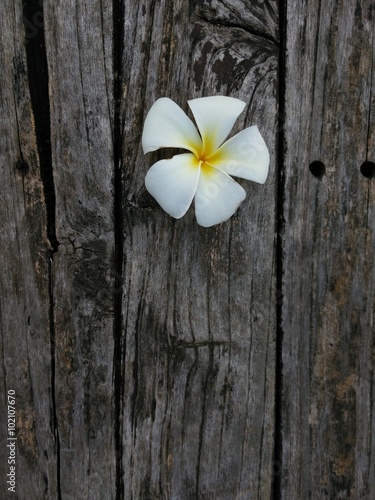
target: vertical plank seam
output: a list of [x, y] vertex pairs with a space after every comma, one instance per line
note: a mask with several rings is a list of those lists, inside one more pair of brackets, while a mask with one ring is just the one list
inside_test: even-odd
[[[47, 56], [46, 52], [44, 30], [43, 4], [42, 1], [32, 0], [29, 2], [23, 0], [23, 17], [24, 21], [26, 54], [30, 95], [35, 124], [35, 131], [41, 178], [43, 185], [47, 216], [47, 236], [51, 246], [51, 252], [57, 252], [59, 244], [56, 235], [55, 221], [56, 201], [52, 160], [51, 135], [49, 94], [49, 82]], [[36, 18], [36, 16], [41, 16], [42, 20], [41, 26], [35, 33], [33, 37], [27, 37], [27, 23]]]
[[370, 161], [369, 154], [370, 147], [371, 127], [371, 119], [372, 113], [371, 115], [372, 105], [372, 96], [374, 81], [374, 50], [375, 50], [374, 46], [375, 38], [373, 34], [372, 37], [371, 44], [372, 48], [371, 69], [370, 95], [369, 96], [369, 113], [367, 137], [366, 152], [366, 160]]
[[[58, 251], [59, 243], [56, 236], [56, 226], [55, 221], [56, 201], [52, 160], [51, 133], [49, 89], [49, 79], [47, 55], [45, 43], [43, 0], [32, 0], [28, 2], [23, 0], [22, 10], [25, 34], [25, 46], [27, 66], [27, 72], [31, 103], [34, 118], [36, 143], [39, 161], [40, 175], [43, 186], [45, 200], [47, 221], [46, 222], [48, 240], [50, 244], [50, 248], [46, 256], [48, 263], [49, 326], [51, 375], [51, 406], [53, 433], [55, 441], [56, 461], [56, 477], [57, 499], [61, 499], [60, 447], [56, 395], [56, 349], [54, 303], [53, 260], [54, 253]], [[38, 28], [32, 37], [27, 36], [27, 28], [30, 23], [35, 21], [38, 15]]]
[[122, 210], [123, 204], [122, 153], [123, 138], [122, 134], [121, 105], [122, 93], [121, 89], [122, 73], [122, 65], [124, 50], [124, 17], [125, 11], [124, 0], [113, 0], [112, 9], [113, 21], [113, 91], [114, 95], [113, 134], [114, 178], [114, 226], [115, 252], [114, 301], [114, 351], [113, 355], [114, 383], [114, 426], [115, 454], [116, 461], [115, 468], [115, 499], [120, 500], [124, 498], [123, 463], [123, 426], [122, 422], [124, 365], [123, 358], [125, 339], [123, 335], [122, 321], [123, 275], [124, 248], [123, 243], [123, 227], [124, 223]]
[[282, 462], [282, 406], [283, 374], [282, 351], [284, 334], [282, 321], [283, 303], [283, 274], [284, 270], [283, 261], [283, 236], [285, 225], [284, 203], [285, 199], [285, 140], [284, 127], [286, 119], [285, 113], [286, 67], [287, 11], [288, 1], [279, 2], [279, 47], [278, 70], [278, 102], [279, 108], [278, 112], [277, 155], [277, 162], [276, 213], [276, 324], [276, 350], [275, 373], [275, 409], [274, 452], [272, 472], [274, 476], [272, 483], [272, 499], [277, 500], [282, 498], [281, 484]]
[[57, 492], [58, 500], [61, 500], [62, 496], [61, 491], [61, 477], [60, 444], [58, 421], [56, 398], [56, 337], [55, 326], [54, 303], [54, 295], [53, 252], [50, 251], [48, 271], [49, 273], [48, 279], [49, 293], [49, 320], [50, 342], [51, 373], [51, 387], [52, 409], [52, 415], [54, 427], [54, 431], [56, 451], [57, 486]]
[[[368, 126], [366, 152], [366, 160], [370, 161], [372, 160], [369, 156], [370, 152], [371, 122], [372, 97], [374, 81], [374, 62], [375, 40], [374, 34], [372, 32], [372, 45], [371, 80], [370, 88], [369, 103]], [[371, 226], [370, 221], [371, 193], [371, 183], [374, 181], [370, 178], [368, 179], [367, 200], [366, 223], [365, 250], [372, 247], [368, 245], [368, 240], [370, 237]], [[374, 463], [375, 453], [370, 451], [375, 449], [371, 445], [374, 439], [373, 436], [374, 425], [371, 425], [369, 431], [369, 441], [370, 445], [369, 456], [369, 466], [368, 483], [369, 485], [373, 484], [373, 480], [375, 475], [375, 467]], [[374, 371], [374, 367], [370, 371], [370, 387], [369, 391], [370, 399], [369, 403], [370, 415], [370, 422], [375, 420], [371, 418], [371, 414], [375, 406], [374, 401], [375, 390], [374, 389], [375, 382]], [[371, 350], [371, 352], [374, 352], [375, 342], [375, 336], [373, 335]]]

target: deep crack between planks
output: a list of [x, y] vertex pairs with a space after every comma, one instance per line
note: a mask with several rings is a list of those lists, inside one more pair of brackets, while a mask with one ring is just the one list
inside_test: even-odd
[[283, 378], [283, 367], [282, 356], [283, 340], [284, 334], [282, 320], [283, 292], [283, 235], [285, 224], [284, 204], [285, 200], [285, 136], [284, 129], [286, 116], [285, 101], [286, 67], [286, 47], [287, 25], [287, 2], [279, 2], [279, 45], [278, 78], [279, 85], [278, 98], [279, 103], [278, 124], [278, 149], [277, 153], [278, 163], [278, 174], [276, 196], [276, 231], [277, 235], [276, 252], [276, 351], [275, 378], [275, 416], [274, 439], [274, 450], [272, 474], [273, 474], [272, 489], [272, 499], [279, 500], [281, 496], [282, 452], [282, 427], [283, 423], [282, 406]]
[[113, 90], [115, 107], [114, 112], [113, 141], [114, 169], [114, 223], [115, 257], [114, 308], [114, 352], [113, 356], [114, 400], [115, 423], [114, 427], [115, 451], [116, 462], [115, 469], [115, 483], [116, 499], [120, 500], [124, 498], [123, 442], [123, 421], [122, 417], [123, 407], [123, 385], [124, 375], [123, 356], [126, 340], [124, 336], [122, 325], [123, 321], [122, 313], [124, 245], [123, 238], [123, 189], [122, 166], [122, 149], [123, 145], [121, 113], [122, 87], [122, 65], [124, 50], [124, 23], [125, 9], [124, 0], [113, 0], [113, 71], [114, 77]]
[[39, 0], [23, 0], [23, 17], [25, 32], [25, 43], [29, 86], [31, 102], [34, 118], [37, 149], [39, 160], [41, 181], [43, 185], [47, 219], [47, 235], [50, 245], [50, 249], [47, 256], [48, 262], [49, 327], [50, 339], [51, 377], [51, 407], [53, 431], [55, 441], [56, 461], [57, 498], [61, 500], [60, 467], [60, 446], [55, 386], [56, 382], [56, 348], [54, 306], [53, 260], [54, 253], [57, 252], [59, 244], [56, 235], [55, 215], [56, 211], [56, 201], [52, 161], [50, 111], [48, 80], [48, 69], [44, 30], [43, 2]]

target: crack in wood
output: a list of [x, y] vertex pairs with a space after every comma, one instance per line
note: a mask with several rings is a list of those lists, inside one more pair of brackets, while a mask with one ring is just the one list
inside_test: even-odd
[[58, 500], [62, 498], [61, 491], [61, 482], [60, 478], [61, 474], [61, 469], [60, 460], [61, 454], [58, 422], [56, 398], [56, 345], [55, 326], [54, 303], [54, 290], [53, 267], [53, 252], [51, 249], [49, 259], [48, 275], [49, 285], [49, 320], [50, 342], [51, 372], [51, 394], [52, 408], [53, 432], [55, 440], [56, 452], [57, 487]]
[[[47, 219], [47, 236], [50, 243], [50, 249], [48, 257], [49, 307], [49, 325], [51, 369], [51, 407], [53, 431], [56, 454], [56, 468], [57, 498], [61, 500], [60, 444], [55, 387], [56, 381], [56, 367], [54, 306], [53, 285], [53, 254], [58, 251], [59, 242], [56, 235], [55, 220], [56, 202], [52, 161], [50, 112], [48, 67], [44, 31], [43, 1], [39, 0], [23, 0], [23, 17], [25, 32], [25, 41], [28, 76], [31, 104], [34, 117], [36, 142], [39, 159], [40, 173], [44, 191]], [[34, 29], [31, 35], [28, 31], [31, 25]]]
[[[56, 234], [55, 223], [56, 200], [53, 173], [51, 141], [50, 107], [48, 82], [49, 82], [47, 58], [45, 43], [43, 17], [43, 3], [37, 0], [32, 0], [28, 2], [23, 0], [23, 11], [25, 31], [26, 50], [29, 86], [31, 100], [35, 123], [35, 130], [40, 168], [41, 179], [43, 184], [47, 215], [47, 236], [53, 252], [57, 252], [59, 244]], [[39, 23], [34, 23], [35, 30], [32, 37], [27, 31], [30, 25], [37, 18]]]
[[370, 160], [369, 156], [370, 152], [371, 129], [371, 121], [373, 101], [373, 96], [372, 96], [374, 85], [374, 62], [375, 58], [374, 54], [375, 48], [375, 37], [373, 34], [372, 45], [372, 49], [373, 55], [371, 63], [371, 76], [369, 102], [369, 113], [368, 126], [367, 135], [366, 156], [366, 160]]
[[124, 29], [125, 7], [124, 0], [113, 0], [113, 70], [114, 77], [113, 86], [114, 101], [113, 130], [114, 178], [114, 195], [115, 259], [115, 275], [116, 273], [114, 300], [114, 358], [113, 362], [114, 372], [115, 427], [114, 431], [116, 462], [115, 492], [117, 500], [124, 498], [123, 441], [123, 397], [124, 375], [123, 356], [126, 340], [123, 331], [122, 300], [123, 270], [124, 255], [123, 228], [124, 223], [123, 214], [123, 189], [122, 166], [123, 129], [121, 112], [123, 63], [124, 53]]
[[[275, 375], [275, 399], [274, 436], [273, 463], [281, 464], [282, 456], [282, 400], [283, 378], [282, 348], [284, 335], [282, 318], [284, 298], [283, 289], [283, 254], [284, 248], [282, 236], [284, 234], [285, 222], [284, 206], [285, 200], [285, 136], [284, 132], [285, 110], [286, 54], [287, 26], [287, 7], [283, 2], [279, 2], [279, 49], [278, 72], [278, 103], [279, 107], [278, 112], [278, 152], [277, 156], [278, 160], [278, 174], [275, 205], [276, 209], [276, 291], [276, 352]], [[281, 499], [281, 474], [273, 476], [272, 487], [272, 499], [277, 500]]]

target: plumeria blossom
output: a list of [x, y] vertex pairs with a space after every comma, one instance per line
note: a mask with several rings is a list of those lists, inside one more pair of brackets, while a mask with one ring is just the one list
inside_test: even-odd
[[147, 189], [165, 211], [176, 219], [180, 218], [186, 213], [194, 198], [197, 222], [205, 228], [227, 220], [232, 216], [246, 196], [245, 190], [232, 179], [231, 175], [263, 184], [267, 178], [269, 166], [269, 151], [256, 125], [247, 128], [223, 143], [245, 106], [245, 102], [238, 99], [224, 96], [212, 96], [188, 101], [198, 129], [180, 107], [169, 98], [159, 98], [151, 108], [145, 121], [142, 139], [142, 146], [145, 154], [163, 147], [174, 148], [182, 148], [188, 151], [165, 160], [160, 160], [151, 167], [146, 176], [145, 183]]

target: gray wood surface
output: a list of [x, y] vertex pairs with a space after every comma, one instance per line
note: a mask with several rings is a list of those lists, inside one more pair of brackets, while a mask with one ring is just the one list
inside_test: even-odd
[[[49, 325], [50, 297], [50, 247], [47, 237], [47, 221], [32, 109], [27, 75], [28, 71], [24, 41], [24, 29], [21, 2], [5, 2], [0, 19], [0, 68], [0, 174], [1, 178], [0, 219], [1, 248], [0, 327], [1, 338], [0, 347], [0, 393], [1, 397], [0, 444], [1, 497], [6, 499], [10, 469], [11, 448], [12, 437], [16, 437], [16, 491], [19, 498], [43, 498], [46, 490], [54, 497], [57, 491], [57, 470], [55, 430], [53, 424], [51, 377], [51, 342]], [[15, 391], [15, 402], [17, 425], [16, 436], [8, 435], [8, 391]], [[9, 408], [10, 417], [13, 409]], [[10, 493], [10, 498], [17, 495]]]
[[[343, 498], [367, 499], [375, 497], [374, 396], [374, 249], [375, 245], [374, 216], [374, 181], [361, 175], [360, 166], [366, 160], [375, 160], [374, 126], [374, 21], [371, 12], [371, 2], [319, 2], [319, 6], [292, 1], [288, 3], [288, 29], [286, 59], [285, 190], [283, 246], [282, 375], [282, 498]], [[309, 172], [309, 163], [317, 160], [324, 163], [327, 172], [319, 180]]]
[[53, 294], [54, 306], [56, 411], [59, 434], [60, 489], [63, 498], [108, 498], [114, 495], [115, 476], [116, 472], [114, 437], [115, 419], [113, 381], [114, 337], [114, 263], [115, 253], [113, 203], [113, 154], [112, 131], [113, 126], [112, 69], [112, 12], [110, 2], [90, 1], [49, 2], [45, 7], [46, 42], [50, 80], [51, 130], [52, 157], [56, 196], [56, 230], [60, 245], [53, 262]]
[[[124, 175], [124, 210], [123, 369], [124, 391], [122, 397], [123, 484], [126, 498], [250, 498], [266, 498], [270, 496], [272, 479], [275, 336], [275, 174], [277, 47], [273, 41], [251, 34], [251, 20], [237, 21], [241, 28], [220, 25], [224, 10], [220, 15], [207, 3], [194, 9], [185, 1], [173, 1], [146, 9], [127, 1], [124, 7], [128, 21], [125, 28], [122, 85], [125, 90], [122, 105], [124, 117], [123, 167]], [[231, 95], [247, 101], [248, 106], [236, 125], [236, 131], [257, 122], [272, 152], [271, 172], [268, 182], [263, 186], [242, 182], [249, 195], [237, 215], [227, 223], [208, 230], [195, 223], [192, 209], [182, 220], [172, 220], [144, 193], [143, 180], [148, 167], [164, 153], [155, 153], [144, 158], [140, 142], [143, 119], [157, 97], [170, 96], [186, 111], [188, 98], [215, 94]], [[241, 19], [243, 6], [232, 4], [230, 17]], [[265, 4], [261, 12], [270, 20], [276, 13]], [[277, 26], [274, 18], [272, 25], [272, 36], [277, 39]], [[247, 5], [246, 12], [256, 17], [256, 10]], [[262, 19], [256, 19], [265, 31], [270, 29]]]
[[[225, 1], [43, 0], [4, 2], [0, 24], [0, 228], [1, 234], [0, 341], [0, 498], [7, 498], [7, 391], [15, 389], [17, 427], [16, 494], [15, 498], [100, 499], [216, 499], [223, 500], [324, 498], [363, 499], [375, 497], [374, 358], [374, 181], [361, 175], [361, 163], [375, 160], [373, 13], [370, 0], [320, 3], [235, 0]], [[169, 96], [186, 111], [188, 98], [221, 94], [240, 98], [248, 103], [233, 132], [257, 123], [271, 151], [270, 177], [263, 186], [239, 180], [247, 192], [246, 200], [229, 222], [207, 229], [196, 225], [193, 208], [179, 221], [164, 213], [143, 187], [146, 171], [156, 160], [173, 155], [172, 150], [143, 155], [140, 138], [147, 111], [158, 97]], [[325, 173], [317, 179], [308, 169], [313, 160], [325, 163]]]

